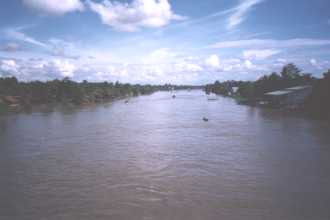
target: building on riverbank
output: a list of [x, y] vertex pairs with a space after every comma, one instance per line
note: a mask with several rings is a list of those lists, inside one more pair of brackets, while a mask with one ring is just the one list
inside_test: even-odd
[[271, 106], [280, 107], [298, 107], [302, 105], [307, 97], [311, 93], [312, 89], [312, 87], [307, 85], [308, 86], [299, 86], [287, 88], [286, 89], [269, 92], [264, 94], [264, 103]]

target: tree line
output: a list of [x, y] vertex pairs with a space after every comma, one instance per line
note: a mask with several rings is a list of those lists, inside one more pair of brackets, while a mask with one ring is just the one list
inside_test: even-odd
[[48, 104], [46, 105], [60, 104], [80, 105], [103, 102], [119, 98], [150, 94], [156, 91], [195, 88], [190, 86], [177, 86], [169, 84], [161, 85], [148, 85], [132, 84], [116, 82], [115, 83], [109, 82], [87, 82], [89, 81], [77, 82], [73, 81], [68, 78], [64, 78], [63, 80], [55, 80], [43, 82], [42, 81], [20, 82], [14, 77], [8, 77], [4, 78], [0, 78], [0, 112], [3, 112], [7, 110], [11, 107], [17, 107], [23, 109], [28, 109], [35, 105]]
[[[310, 96], [306, 98], [303, 108], [306, 112], [316, 117], [323, 118], [330, 118], [330, 70], [323, 74], [323, 77], [319, 79], [312, 76], [312, 74], [302, 72], [295, 64], [291, 63], [283, 67], [279, 74], [275, 72], [263, 76], [255, 81], [228, 81], [222, 82], [216, 81], [215, 83], [206, 85], [205, 89], [206, 93], [213, 93], [225, 96], [232, 96], [237, 99], [241, 103], [250, 104], [254, 104], [263, 99], [265, 93], [290, 87], [305, 85], [312, 85], [312, 91]], [[233, 91], [233, 88], [237, 88], [237, 91]]]

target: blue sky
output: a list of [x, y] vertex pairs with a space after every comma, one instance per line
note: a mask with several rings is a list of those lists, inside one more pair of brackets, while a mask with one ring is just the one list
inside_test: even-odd
[[123, 0], [119, 1], [103, 0], [1, 0], [0, 4], [0, 76], [14, 75], [21, 80], [46, 80], [67, 77], [80, 81], [85, 79], [89, 81], [118, 81], [136, 83], [153, 83], [200, 84], [212, 82], [216, 80], [253, 80], [265, 74], [280, 70], [283, 65], [292, 62], [305, 72], [312, 73], [316, 76], [321, 76], [330, 66], [330, 0], [205, 0], [201, 1], [183, 0]]

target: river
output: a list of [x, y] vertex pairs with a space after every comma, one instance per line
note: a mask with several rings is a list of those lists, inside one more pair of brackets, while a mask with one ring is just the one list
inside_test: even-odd
[[[151, 95], [132, 98], [127, 104], [122, 100], [107, 104], [79, 109], [44, 113], [18, 114], [0, 118], [0, 219], [9, 220], [89, 220], [93, 219], [144, 220], [265, 220], [311, 220], [330, 220], [330, 127], [325, 123], [300, 117], [290, 116], [276, 110], [260, 109], [236, 104], [233, 99], [220, 97], [218, 101], [207, 101], [203, 91], [183, 91], [176, 93], [176, 98], [172, 99], [172, 92], [158, 92]], [[204, 122], [202, 117], [207, 117], [210, 121]]]

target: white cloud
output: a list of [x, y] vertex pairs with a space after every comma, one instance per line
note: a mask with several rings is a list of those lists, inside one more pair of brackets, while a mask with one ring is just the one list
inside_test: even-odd
[[2, 76], [13, 75], [17, 76], [21, 80], [40, 80], [61, 79], [68, 76], [74, 80], [81, 81], [85, 79], [89, 81], [117, 81], [135, 83], [142, 83], [161, 84], [165, 83], [186, 84], [195, 84], [208, 83], [217, 80], [228, 80], [232, 79], [241, 80], [253, 80], [264, 74], [278, 69], [280, 67], [275, 67], [258, 63], [255, 63], [250, 60], [245, 60], [230, 58], [218, 60], [213, 58], [212, 65], [207, 65], [205, 61], [214, 55], [207, 58], [180, 59], [173, 63], [147, 64], [142, 63], [134, 64], [112, 63], [104, 63], [100, 64], [97, 60], [92, 60], [89, 64], [81, 60], [53, 59], [46, 60], [44, 59], [29, 59], [25, 60], [5, 59], [0, 59], [0, 71]]
[[249, 60], [245, 60], [244, 63], [245, 67], [248, 69], [254, 69], [257, 67]]
[[83, 11], [84, 7], [83, 3], [79, 0], [23, 0], [23, 4], [30, 8], [39, 12], [46, 15], [62, 15], [69, 12], [78, 11]]
[[253, 70], [265, 70], [265, 67], [262, 65], [258, 65], [254, 64], [251, 60], [247, 59], [243, 60], [240, 59], [230, 58], [220, 60], [218, 56], [214, 54], [209, 57], [205, 59], [205, 69], [209, 71], [210, 72], [238, 72], [247, 72]]
[[281, 52], [278, 50], [269, 49], [265, 49], [263, 50], [244, 50], [243, 53], [243, 57], [246, 59], [250, 59], [263, 60], [268, 58]]
[[19, 70], [19, 68], [15, 60], [11, 59], [2, 59], [4, 60], [0, 60], [0, 73], [1, 71], [0, 76], [1, 74], [5, 75], [17, 75], [19, 71], [18, 68]]
[[177, 63], [175, 67], [176, 71], [181, 72], [198, 72], [203, 71], [203, 69], [200, 65], [183, 61], [184, 62]]
[[220, 68], [220, 61], [219, 57], [215, 54], [212, 55], [205, 60], [206, 67], [207, 66], [213, 68]]
[[49, 48], [48, 45], [45, 44], [25, 34], [24, 33], [14, 29], [9, 29], [11, 30], [5, 30], [5, 34], [11, 39], [28, 43], [41, 47], [45, 48]]
[[104, 0], [103, 3], [98, 3], [88, 0], [88, 3], [92, 11], [96, 12], [100, 17], [103, 23], [112, 27], [117, 30], [122, 31], [133, 32], [145, 27], [153, 28], [162, 27], [168, 24], [173, 20], [181, 20], [185, 19], [184, 17], [176, 14], [172, 11], [170, 3], [166, 0], [134, 0], [130, 3], [123, 3]]
[[52, 65], [53, 65], [54, 69], [58, 70], [64, 78], [65, 77], [74, 77], [74, 73], [76, 70], [77, 69], [74, 64], [69, 62], [70, 61], [65, 60], [55, 59], [54, 61], [49, 64]]
[[16, 63], [15, 60], [10, 59], [8, 60], [2, 60], [2, 65], [5, 65], [9, 67], [16, 67]]
[[235, 27], [241, 23], [246, 19], [246, 14], [256, 5], [264, 1], [265, 0], [241, 0], [240, 4], [236, 7], [234, 9], [234, 13], [229, 17], [228, 22], [228, 28], [231, 29]]
[[311, 46], [309, 47], [316, 46], [321, 46], [330, 45], [330, 40], [326, 39], [311, 39], [297, 38], [295, 39], [282, 40], [268, 39], [251, 39], [247, 40], [229, 41], [218, 42], [218, 43], [208, 46], [208, 48], [219, 48], [217, 49], [224, 48], [291, 48], [302, 47]]
[[310, 59], [310, 64], [315, 68], [319, 70], [325, 70], [329, 68], [329, 63], [328, 61], [316, 60], [315, 58], [311, 58], [313, 59]]
[[243, 66], [240, 59], [224, 59], [226, 60], [222, 60], [222, 68], [224, 72], [229, 72], [235, 70], [235, 71], [239, 71], [241, 70]]
[[168, 48], [161, 48], [153, 51], [149, 54], [146, 56], [142, 58], [142, 63], [146, 64], [157, 63], [162, 63], [171, 62], [176, 58], [177, 58], [182, 55], [180, 52], [175, 51]]
[[279, 58], [273, 61], [272, 62], [272, 66], [276, 68], [281, 68], [286, 64], [290, 63], [289, 60], [283, 58]]
[[280, 63], [284, 64], [288, 62], [287, 59], [282, 58], [278, 58], [276, 61]]
[[[43, 56], [43, 59], [34, 59], [30, 57], [42, 57], [37, 54], [27, 54], [27, 58], [16, 59], [20, 54], [11, 54], [12, 58], [0, 58], [0, 71], [2, 76], [11, 75], [15, 75], [21, 80], [40, 80], [61, 79], [68, 76], [74, 80], [81, 81], [85, 79], [89, 81], [117, 81], [135, 83], [141, 83], [160, 84], [165, 83], [188, 84], [196, 84], [207, 83], [217, 80], [253, 80], [264, 74], [279, 70], [287, 60], [274, 58], [261, 61], [253, 58], [252, 53], [248, 54], [252, 58], [244, 58], [241, 56], [220, 56], [212, 53], [207, 55], [200, 54], [197, 56], [194, 51], [178, 51], [171, 48], [160, 48], [140, 56], [148, 58], [147, 61], [134, 56], [126, 59], [118, 57], [112, 57], [116, 52], [111, 50], [112, 54], [101, 54], [102, 50], [99, 55], [93, 50], [86, 49], [81, 55], [81, 59], [68, 59], [61, 57]], [[309, 71], [316, 70], [320, 71], [329, 66], [325, 61], [305, 59], [295, 63]], [[317, 69], [312, 64], [322, 65], [322, 69]], [[56, 44], [59, 41], [53, 39], [51, 42]], [[292, 58], [288, 57], [283, 57], [285, 58], [292, 62]], [[50, 41], [47, 41], [51, 47]], [[92, 56], [92, 59], [87, 56]]]
[[310, 62], [313, 66], [317, 66], [317, 63], [316, 58], [315, 60], [314, 58], [310, 60]]
[[4, 76], [9, 75], [13, 75], [17, 77], [21, 80], [38, 80], [61, 79], [67, 77], [73, 78], [78, 70], [75, 63], [73, 63], [67, 60], [61, 59], [46, 60], [42, 59], [30, 59], [26, 60], [18, 59], [0, 59], [0, 73]]

